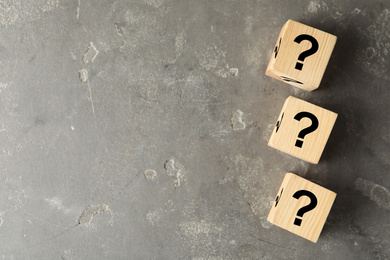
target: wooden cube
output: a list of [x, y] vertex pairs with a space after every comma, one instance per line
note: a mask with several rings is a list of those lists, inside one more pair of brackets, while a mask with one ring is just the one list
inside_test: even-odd
[[266, 75], [283, 81], [289, 84], [307, 91], [312, 91], [318, 88], [323, 76], [336, 42], [338, 37], [292, 20], [288, 20], [283, 27], [280, 34], [270, 61], [266, 71]]
[[326, 220], [335, 199], [336, 193], [298, 176], [292, 173], [287, 173], [285, 176], [276, 198], [267, 219], [271, 223], [309, 240], [316, 243], [318, 239]]
[[314, 164], [318, 163], [337, 117], [337, 114], [325, 109], [294, 97], [290, 96], [286, 100], [284, 104], [278, 120], [270, 138], [268, 144], [269, 146], [306, 161]]

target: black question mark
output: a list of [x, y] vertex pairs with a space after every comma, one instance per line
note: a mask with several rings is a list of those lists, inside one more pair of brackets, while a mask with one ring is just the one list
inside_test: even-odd
[[[319, 47], [318, 41], [313, 37], [310, 35], [305, 34], [301, 34], [294, 39], [294, 43], [295, 42], [299, 44], [304, 40], [310, 41], [312, 45], [311, 48], [303, 52], [298, 56], [298, 60], [302, 62], [303, 62], [305, 58], [310, 56], [317, 52], [317, 51]], [[304, 63], [297, 62], [295, 68], [295, 69], [300, 70], [302, 70], [303, 64]]]
[[295, 83], [299, 84], [303, 84], [303, 83], [293, 79], [287, 78], [289, 77], [282, 76], [280, 77], [284, 80], [283, 81]]
[[279, 41], [279, 45], [277, 47], [276, 45], [274, 51], [275, 53], [275, 58], [277, 57], [278, 51], [279, 53], [282, 38], [282, 36]]
[[[315, 131], [318, 127], [319, 126], [319, 122], [316, 116], [308, 112], [300, 112], [294, 116], [294, 119], [299, 121], [303, 118], [309, 118], [312, 122], [312, 124], [308, 127], [301, 130], [298, 135], [298, 138], [303, 139], [308, 134]], [[295, 145], [296, 147], [301, 148], [303, 144], [303, 141], [297, 139]]]
[[282, 188], [282, 189], [279, 196], [276, 197], [275, 202], [275, 208], [277, 206], [281, 198], [284, 188]]
[[[300, 190], [296, 192], [293, 195], [294, 198], [299, 200], [300, 197], [305, 196], [309, 197], [311, 201], [310, 202], [309, 204], [299, 209], [296, 215], [302, 218], [305, 213], [310, 211], [314, 209], [317, 205], [317, 199], [315, 195], [311, 192], [306, 190]], [[302, 222], [302, 219], [296, 218], [295, 217], [294, 224], [295, 225], [300, 226]]]
[[281, 125], [283, 119], [284, 113], [284, 111], [279, 122], [278, 120], [276, 124], [276, 129], [275, 133], [277, 133]]

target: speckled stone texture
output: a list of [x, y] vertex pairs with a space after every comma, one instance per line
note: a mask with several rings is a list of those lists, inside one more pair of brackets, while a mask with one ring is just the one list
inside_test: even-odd
[[[229, 259], [390, 259], [390, 132], [389, 99], [390, 87], [390, 1], [362, 1], [170, 0], [101, 1], [83, 0], [52, 0], [28, 1], [0, 0], [0, 259], [181, 259], [206, 260]], [[265, 71], [281, 28], [289, 18], [336, 35], [338, 40], [319, 90], [306, 92], [266, 76]], [[267, 147], [267, 143], [284, 100], [291, 95], [336, 112], [339, 116], [319, 164], [312, 165]], [[292, 172], [337, 193], [337, 198], [318, 242], [314, 244], [268, 223], [266, 217], [286, 172]]]

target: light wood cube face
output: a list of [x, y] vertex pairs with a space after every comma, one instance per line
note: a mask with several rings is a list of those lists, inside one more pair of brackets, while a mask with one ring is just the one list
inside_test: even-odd
[[278, 192], [278, 194], [267, 218], [269, 222], [304, 238], [316, 243], [325, 223], [336, 196], [336, 193], [329, 190], [307, 180], [292, 173], [287, 173]]
[[278, 39], [266, 71], [266, 75], [283, 81], [289, 84], [307, 91], [312, 91], [318, 88], [320, 84], [336, 42], [338, 37], [292, 20], [288, 20], [282, 29]]
[[329, 137], [336, 120], [338, 114], [291, 96], [286, 99], [279, 117], [268, 143], [269, 146], [306, 161], [314, 164], [318, 163]]

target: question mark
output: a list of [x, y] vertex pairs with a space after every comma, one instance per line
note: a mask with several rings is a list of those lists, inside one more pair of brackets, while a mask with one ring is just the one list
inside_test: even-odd
[[287, 78], [289, 77], [281, 76], [282, 80], [288, 82], [296, 83], [299, 84], [303, 84], [303, 83], [293, 79]]
[[276, 208], [281, 198], [284, 188], [282, 188], [280, 195], [277, 196], [275, 200], [275, 206]]
[[[317, 205], [317, 199], [315, 195], [309, 191], [305, 190], [300, 190], [296, 192], [293, 195], [294, 198], [299, 200], [300, 197], [305, 196], [309, 197], [311, 201], [310, 202], [309, 204], [299, 209], [296, 215], [299, 217], [303, 218], [303, 216], [305, 213], [310, 211], [314, 209]], [[294, 224], [295, 225], [300, 226], [302, 222], [302, 219], [296, 218], [295, 217]]]
[[[310, 41], [312, 45], [311, 48], [303, 52], [298, 56], [298, 60], [302, 62], [308, 57], [316, 53], [319, 47], [318, 41], [313, 37], [310, 35], [305, 34], [301, 34], [294, 39], [294, 43], [295, 42], [299, 44], [303, 41], [305, 40]], [[297, 62], [295, 68], [295, 69], [300, 70], [302, 70], [303, 64], [304, 63]]]
[[275, 59], [277, 56], [278, 52], [279, 52], [282, 39], [282, 36], [279, 41], [279, 45], [277, 47], [276, 45], [274, 51], [275, 53]]
[[275, 134], [276, 133], [277, 133], [281, 125], [283, 119], [284, 113], [284, 111], [281, 117], [280, 121], [277, 121], [276, 128]]
[[[303, 139], [308, 134], [315, 131], [318, 127], [319, 126], [319, 122], [316, 116], [308, 112], [300, 112], [294, 116], [294, 119], [299, 121], [303, 118], [309, 118], [312, 122], [312, 124], [308, 127], [301, 130], [298, 135], [298, 138]], [[303, 141], [297, 139], [295, 145], [296, 147], [301, 148], [303, 144]]]

